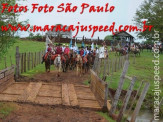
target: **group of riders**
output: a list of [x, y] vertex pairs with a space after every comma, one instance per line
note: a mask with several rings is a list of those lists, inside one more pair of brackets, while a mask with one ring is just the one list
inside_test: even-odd
[[[93, 66], [94, 61], [96, 54], [99, 54], [99, 58], [104, 58], [108, 56], [107, 48], [105, 43], [102, 43], [102, 47], [99, 48], [99, 50], [97, 46], [95, 49], [90, 46], [85, 46], [87, 47], [82, 46], [78, 48], [77, 46], [73, 45], [72, 44], [69, 48], [69, 45], [62, 44], [58, 43], [60, 44], [55, 45], [51, 43], [49, 44], [48, 44], [46, 48], [46, 52], [44, 56], [43, 55], [43, 59], [42, 63], [45, 62], [46, 67], [46, 71], [50, 72], [50, 65], [52, 64], [56, 64], [57, 62], [57, 60], [55, 60], [58, 56], [61, 59], [57, 58], [62, 61], [60, 61], [62, 65], [63, 72], [66, 72], [68, 68], [73, 69], [75, 68], [77, 64], [81, 64], [81, 67], [86, 70], [87, 68], [87, 70]], [[48, 68], [49, 70], [49, 71], [47, 70]]]
[[146, 44], [141, 44], [131, 43], [133, 44], [126, 43], [126, 44], [122, 46], [122, 44], [121, 46], [119, 42], [116, 46], [112, 46], [110, 51], [115, 51], [117, 56], [118, 52], [120, 56], [121, 55], [125, 55], [129, 53], [132, 53], [136, 55], [140, 55], [140, 52], [143, 52], [144, 49], [147, 49], [147, 51], [153, 52], [155, 48], [156, 49], [160, 49], [159, 50], [161, 54], [163, 51], [163, 44], [154, 45]]
[[[59, 43], [60, 44], [55, 45], [51, 43], [47, 45], [45, 54], [43, 57], [43, 62], [45, 62], [46, 70], [46, 72], [48, 68], [50, 72], [50, 65], [53, 64], [59, 64], [59, 62], [62, 66], [63, 72], [66, 72], [68, 68], [73, 69], [78, 65], [76, 64], [80, 64], [80, 67], [87, 70], [93, 66], [96, 54], [98, 54], [99, 58], [100, 59], [107, 58], [109, 53], [108, 51], [108, 47], [107, 47], [105, 42], [103, 42], [101, 47], [99, 48], [98, 49], [97, 45], [95, 49], [90, 46], [85, 46], [87, 47], [82, 46], [78, 48], [76, 45], [71, 45], [71, 46], [63, 44], [63, 45]], [[127, 43], [125, 45], [121, 46], [119, 42], [116, 46], [112, 46], [110, 50], [111, 51], [115, 51], [116, 53], [114, 54], [125, 55], [129, 53], [132, 53], [136, 55], [140, 55], [140, 52], [144, 50], [143, 49], [151, 50], [157, 48], [159, 48], [161, 52], [162, 48], [163, 50], [162, 45], [157, 45], [157, 47], [155, 46], [150, 45], [134, 44], [136, 43], [131, 44]], [[55, 60], [56, 59], [58, 60]]]

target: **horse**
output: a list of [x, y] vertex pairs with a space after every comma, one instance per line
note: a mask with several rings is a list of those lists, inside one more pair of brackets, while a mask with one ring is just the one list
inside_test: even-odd
[[119, 52], [119, 55], [126, 55], [127, 54], [125, 50], [116, 48], [115, 49], [116, 52], [115, 55], [118, 55]]
[[69, 64], [70, 70], [74, 70], [74, 69], [76, 66], [76, 59], [75, 61], [76, 57], [76, 53], [71, 53], [70, 56]]
[[136, 57], [137, 53], [140, 57], [140, 49], [136, 48], [129, 48], [131, 49], [130, 52], [134, 54], [135, 54]]
[[61, 55], [59, 55], [55, 57], [54, 61], [54, 65], [57, 69], [58, 73], [57, 71], [57, 75], [59, 78], [62, 66]]
[[[45, 58], [43, 58], [43, 62], [45, 62], [45, 66], [46, 72], [50, 72], [51, 60], [51, 53], [47, 53], [47, 57]], [[45, 56], [44, 55], [44, 57], [45, 57]]]
[[[76, 59], [77, 70], [77, 74], [78, 76], [80, 72], [80, 76], [81, 76], [83, 67], [83, 62], [82, 58], [78, 53]], [[81, 71], [79, 71], [79, 70], [80, 70]]]
[[150, 44], [146, 45], [147, 53], [149, 49], [150, 53], [152, 50], [152, 45], [148, 45]]
[[92, 68], [93, 64], [94, 64], [95, 56], [92, 54], [88, 54], [87, 59], [88, 60], [86, 65], [87, 67], [87, 71]]
[[63, 54], [61, 58], [62, 62], [62, 66], [63, 72], [67, 72], [69, 64], [69, 56], [65, 54], [64, 55]]

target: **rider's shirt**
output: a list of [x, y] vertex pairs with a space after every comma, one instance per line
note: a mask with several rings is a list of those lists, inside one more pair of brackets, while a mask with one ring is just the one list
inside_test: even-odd
[[57, 47], [56, 52], [56, 54], [62, 54], [62, 48], [61, 47]]

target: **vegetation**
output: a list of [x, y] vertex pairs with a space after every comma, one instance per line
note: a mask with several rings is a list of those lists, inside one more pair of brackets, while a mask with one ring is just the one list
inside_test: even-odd
[[143, 19], [147, 19], [148, 26], [149, 25], [153, 25], [154, 27], [151, 32], [147, 31], [143, 32], [139, 32], [138, 35], [138, 37], [142, 38], [146, 38], [148, 40], [153, 40], [154, 30], [159, 31], [160, 35], [160, 41], [163, 40], [163, 31], [162, 27], [163, 23], [163, 2], [162, 2], [159, 0], [144, 0], [144, 1], [140, 7], [136, 12], [136, 14], [134, 18], [135, 23], [136, 21], [137, 26], [141, 28], [143, 24], [142, 25], [142, 21]]
[[[14, 37], [16, 32], [10, 30], [6, 31], [3, 31], [1, 27], [3, 26], [3, 27], [9, 24], [13, 25], [14, 26], [18, 24], [21, 24], [22, 25], [27, 23], [27, 21], [21, 22], [18, 21], [18, 18], [20, 14], [19, 14], [12, 12], [8, 12], [6, 8], [4, 11], [5, 12], [1, 12], [0, 17], [0, 56], [2, 56], [6, 51], [7, 53], [7, 49], [14, 44], [15, 41], [13, 37]], [[16, 4], [17, 1], [20, 1], [18, 0], [9, 0], [11, 1], [7, 1], [8, 5], [8, 6], [12, 6]], [[6, 0], [1, 0], [0, 3], [0, 4], [5, 3], [6, 3]], [[0, 7], [0, 11], [2, 11], [2, 7]]]
[[9, 103], [4, 103], [0, 102], [0, 119], [2, 119], [7, 116], [13, 111], [16, 109], [16, 105], [13, 103], [7, 104]]
[[44, 42], [30, 41], [23, 41], [19, 39], [15, 39], [15, 44], [14, 42], [13, 46], [10, 47], [7, 52], [4, 53], [3, 56], [0, 57], [0, 70], [5, 68], [4, 63], [5, 65], [4, 61], [4, 57], [6, 57], [7, 66], [10, 66], [11, 65], [10, 56], [11, 56], [12, 63], [15, 64], [15, 60], [16, 46], [19, 46], [19, 50], [21, 53], [26, 52], [34, 52], [39, 51], [45, 49], [45, 44]]

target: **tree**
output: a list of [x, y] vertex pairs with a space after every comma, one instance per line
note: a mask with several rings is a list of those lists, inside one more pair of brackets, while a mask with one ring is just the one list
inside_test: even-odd
[[[8, 12], [5, 8], [5, 10], [2, 14], [2, 7], [0, 7], [0, 13], [1, 11], [0, 17], [0, 56], [4, 54], [7, 50], [8, 48], [14, 44], [15, 40], [14, 41], [14, 36], [16, 32], [10, 30], [6, 31], [2, 31], [2, 28], [1, 27], [6, 25], [10, 24], [14, 26], [15, 26], [19, 23], [22, 24], [22, 25], [27, 23], [27, 21], [22, 22], [18, 22], [18, 18], [20, 14], [12, 12]], [[0, 0], [0, 6], [3, 3], [8, 3], [8, 6], [13, 6], [20, 0]]]
[[[14, 32], [8, 31], [5, 32], [0, 28], [0, 56], [5, 53], [10, 46], [14, 43], [14, 41], [12, 37], [14, 36]], [[4, 12], [0, 14], [0, 27], [5, 26], [5, 25], [10, 24], [15, 25], [17, 22], [17, 18], [18, 14], [17, 16], [14, 12], [8, 13], [8, 11], [4, 11]], [[13, 5], [15, 5], [16, 1], [17, 0], [11, 0], [9, 1], [5, 0], [1, 0], [0, 2], [0, 6], [2, 3], [7, 3], [12, 6]], [[0, 7], [0, 12], [2, 11], [2, 7]]]
[[103, 39], [106, 40], [113, 40], [113, 39], [112, 35], [108, 35]]
[[154, 35], [154, 30], [159, 31], [160, 39], [160, 41], [163, 41], [163, 2], [160, 1], [162, 0], [145, 0], [140, 7], [136, 12], [136, 14], [134, 18], [134, 22], [135, 21], [137, 26], [141, 28], [142, 28], [143, 24], [142, 25], [142, 20], [145, 19], [147, 20], [147, 24], [149, 25], [153, 25], [154, 26], [152, 30], [150, 31], [140, 32], [139, 31], [137, 36], [140, 38], [144, 38], [148, 40], [155, 40], [152, 38]]

